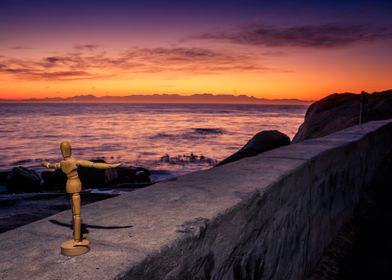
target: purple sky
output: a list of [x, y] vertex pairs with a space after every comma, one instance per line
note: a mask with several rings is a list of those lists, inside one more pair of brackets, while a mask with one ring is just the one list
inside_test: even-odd
[[[67, 95], [84, 93], [93, 86], [98, 88], [96, 94], [154, 93], [161, 92], [160, 86], [167, 87], [170, 92], [196, 93], [200, 92], [231, 93], [235, 92], [260, 96], [281, 96], [302, 95], [308, 98], [325, 94], [330, 91], [361, 90], [375, 90], [388, 88], [386, 64], [392, 62], [391, 46], [392, 28], [392, 1], [191, 1], [91, 1], [53, 1], [1, 0], [0, 5], [0, 81], [3, 85], [0, 96], [29, 96], [28, 89], [16, 86], [20, 79], [32, 83], [30, 96], [35, 96], [39, 92], [48, 95]], [[336, 73], [337, 82], [342, 68], [347, 69], [347, 85], [342, 81], [330, 84], [331, 78], [326, 78], [326, 73]], [[373, 69], [374, 76], [369, 75], [369, 70], [361, 72], [356, 71], [360, 65]], [[76, 83], [70, 84], [72, 80], [79, 81], [83, 79], [90, 81], [86, 87]], [[140, 82], [128, 87], [126, 82], [137, 78]], [[135, 72], [148, 72], [150, 76], [130, 75]], [[291, 87], [278, 87], [279, 80], [285, 82]], [[106, 75], [97, 74], [98, 70], [111, 73], [110, 78]], [[356, 85], [354, 80], [359, 74], [361, 82]], [[315, 93], [315, 84], [321, 84], [319, 90]], [[225, 87], [225, 80], [231, 80], [230, 86]], [[302, 86], [307, 79], [312, 86]], [[287, 92], [291, 88], [298, 88], [297, 92]], [[148, 89], [148, 81], [155, 85]], [[205, 83], [206, 87], [198, 87], [199, 83]], [[47, 87], [57, 88], [51, 91]], [[111, 83], [103, 84], [110, 79]], [[318, 64], [320, 69], [314, 70]]]

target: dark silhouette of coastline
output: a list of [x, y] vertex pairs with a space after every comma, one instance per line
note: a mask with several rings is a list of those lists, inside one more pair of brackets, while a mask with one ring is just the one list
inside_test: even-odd
[[313, 101], [308, 101], [297, 99], [273, 99], [257, 98], [252, 96], [242, 95], [219, 94], [219, 95], [210, 94], [206, 93], [207, 94], [195, 94], [187, 96], [176, 94], [163, 94], [141, 95], [113, 96], [105, 96], [99, 97], [89, 94], [70, 97], [54, 97], [40, 98], [22, 99], [18, 100], [14, 99], [0, 99], [0, 102], [8, 102], [57, 103], [162, 103], [185, 104], [261, 104], [308, 105]]

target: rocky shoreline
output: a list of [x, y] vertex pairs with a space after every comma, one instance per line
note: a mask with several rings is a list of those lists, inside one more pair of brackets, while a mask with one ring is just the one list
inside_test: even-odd
[[[60, 170], [46, 170], [42, 171], [22, 166], [18, 166], [8, 170], [0, 171], [0, 233], [35, 221], [68, 209], [70, 208], [69, 198], [65, 192], [66, 175]], [[124, 166], [104, 170], [79, 167], [78, 171], [83, 187], [81, 194], [82, 200], [82, 205], [113, 197], [125, 192], [131, 191], [148, 186], [156, 182], [176, 178], [175, 174], [165, 170], [149, 170], [142, 167]], [[196, 155], [192, 154], [175, 156], [165, 155], [159, 161], [163, 163], [173, 165], [196, 164], [208, 164], [211, 166], [215, 165], [217, 161], [202, 155]], [[92, 159], [93, 162], [106, 162], [102, 159]]]
[[[8, 171], [0, 171], [0, 184], [3, 185], [6, 192], [0, 194], [0, 233], [35, 221], [65, 210], [70, 208], [69, 198], [65, 192], [66, 175], [60, 170], [45, 171], [40, 174], [35, 170], [20, 166]], [[101, 170], [80, 167], [78, 171], [83, 185], [83, 189], [81, 193], [82, 205], [113, 197], [125, 192], [132, 191], [138, 188], [145, 187], [152, 184], [151, 175], [150, 171], [141, 167], [120, 167]], [[96, 162], [102, 162], [102, 160], [93, 160]]]
[[[37, 171], [22, 166], [18, 166], [9, 171], [0, 172], [0, 184], [5, 185], [8, 193], [25, 193], [42, 192], [61, 191], [65, 189], [65, 184], [67, 179], [64, 173], [60, 170], [43, 171], [40, 175]], [[121, 167], [104, 169], [94, 169], [82, 167], [78, 167], [78, 173], [84, 188], [116, 188], [119, 186], [127, 186], [132, 188], [137, 187], [142, 187], [151, 184], [150, 175], [151, 177], [151, 172], [145, 168], [139, 167]], [[95, 162], [105, 162], [102, 160], [91, 160]]]

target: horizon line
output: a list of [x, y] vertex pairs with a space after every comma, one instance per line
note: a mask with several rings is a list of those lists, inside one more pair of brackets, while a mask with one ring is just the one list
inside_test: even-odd
[[[120, 102], [135, 103], [166, 103], [184, 103], [188, 103], [191, 101], [198, 103], [204, 103], [209, 104], [218, 101], [215, 99], [220, 99], [218, 103], [226, 103], [224, 102], [232, 103], [235, 101], [243, 101], [239, 103], [243, 103], [275, 102], [281, 102], [288, 101], [298, 103], [310, 103], [315, 101], [313, 100], [307, 100], [296, 98], [269, 98], [257, 97], [250, 95], [240, 94], [236, 95], [232, 94], [223, 94], [199, 93], [188, 95], [184, 95], [176, 93], [155, 93], [151, 94], [141, 94], [119, 95], [111, 95], [97, 96], [93, 94], [84, 94], [65, 97], [58, 96], [52, 97], [41, 97], [19, 98], [0, 98], [0, 102], [38, 102], [61, 103], [65, 102], [76, 103], [95, 103], [103, 102], [112, 103]], [[200, 100], [200, 98], [204, 98], [208, 100]], [[167, 102], [167, 99], [175, 99]], [[197, 100], [193, 100], [191, 99], [199, 99]], [[157, 100], [162, 99], [164, 100]]]

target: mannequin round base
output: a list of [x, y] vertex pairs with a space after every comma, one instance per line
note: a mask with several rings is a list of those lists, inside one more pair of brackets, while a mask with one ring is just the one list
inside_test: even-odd
[[80, 244], [74, 245], [74, 240], [69, 240], [62, 243], [61, 248], [61, 254], [65, 256], [78, 256], [84, 254], [88, 252], [90, 248], [89, 247], [89, 243], [90, 243], [87, 239], [83, 239]]

